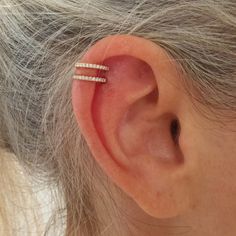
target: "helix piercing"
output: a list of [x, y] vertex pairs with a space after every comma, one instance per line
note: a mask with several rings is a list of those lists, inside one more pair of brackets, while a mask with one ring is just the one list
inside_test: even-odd
[[97, 82], [106, 83], [106, 79], [101, 77], [86, 76], [84, 75], [75, 75], [74, 74], [73, 79], [78, 80], [82, 80], [86, 81]]
[[[95, 82], [105, 83], [107, 82], [106, 78], [93, 76], [81, 75], [75, 74], [73, 77], [73, 79], [80, 80]], [[83, 68], [94, 69], [106, 71], [109, 71], [109, 67], [103, 65], [87, 63], [76, 63], [75, 66], [77, 68]]]
[[97, 64], [85, 63], [76, 63], [75, 66], [77, 68], [86, 68], [97, 69], [107, 71], [109, 70], [109, 67], [102, 65]]

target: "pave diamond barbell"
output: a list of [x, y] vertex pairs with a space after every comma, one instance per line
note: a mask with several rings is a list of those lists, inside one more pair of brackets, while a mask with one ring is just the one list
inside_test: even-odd
[[[80, 80], [95, 82], [107, 83], [105, 82], [107, 82], [106, 78], [100, 77], [91, 76], [81, 75], [75, 74], [73, 77], [73, 79]], [[84, 68], [95, 69], [100, 70], [109, 71], [109, 67], [103, 65], [87, 63], [76, 63], [75, 67], [78, 68]]]
[[80, 80], [88, 81], [97, 82], [106, 83], [106, 79], [101, 77], [86, 76], [84, 75], [75, 75], [74, 74], [73, 79]]
[[97, 69], [107, 71], [109, 70], [109, 67], [102, 65], [87, 63], [76, 63], [75, 67], [78, 68], [86, 68]]

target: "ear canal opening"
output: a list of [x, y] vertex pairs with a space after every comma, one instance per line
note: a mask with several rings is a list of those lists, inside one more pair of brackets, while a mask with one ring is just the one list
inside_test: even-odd
[[178, 145], [179, 143], [179, 138], [181, 129], [179, 120], [177, 119], [179, 118], [175, 118], [173, 119], [172, 120], [170, 126], [170, 130], [172, 138], [175, 144]]

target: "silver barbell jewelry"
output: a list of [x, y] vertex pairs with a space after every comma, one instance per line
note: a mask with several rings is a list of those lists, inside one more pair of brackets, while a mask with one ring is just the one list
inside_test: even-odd
[[[81, 75], [75, 74], [73, 77], [73, 79], [80, 80], [95, 82], [107, 83], [105, 82], [107, 82], [106, 78], [93, 76]], [[94, 69], [106, 71], [109, 71], [109, 67], [103, 65], [88, 63], [76, 63], [75, 66], [77, 68], [83, 68]]]

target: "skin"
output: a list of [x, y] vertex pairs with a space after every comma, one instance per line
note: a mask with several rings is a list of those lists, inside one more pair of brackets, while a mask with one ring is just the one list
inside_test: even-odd
[[[208, 119], [194, 107], [192, 101], [183, 89], [182, 80], [183, 75], [178, 64], [159, 46], [148, 40], [133, 36], [123, 35], [114, 35], [101, 40], [91, 47], [80, 62], [102, 63], [110, 67], [110, 71], [99, 75], [95, 70], [77, 69], [76, 73], [105, 76], [109, 82], [105, 84], [98, 84], [82, 81], [74, 81], [72, 91], [73, 109], [81, 131], [85, 138], [95, 159], [105, 173], [124, 193], [126, 197], [113, 196], [122, 209], [128, 213], [126, 224], [120, 226], [122, 235], [149, 236], [182, 234], [192, 236], [233, 236], [236, 232], [236, 205], [234, 197], [236, 193], [236, 170], [235, 148], [236, 132], [231, 131], [235, 126], [235, 122], [230, 123], [218, 122]], [[178, 120], [180, 127], [175, 137], [169, 128], [173, 120]], [[113, 235], [112, 231], [107, 235]]]

